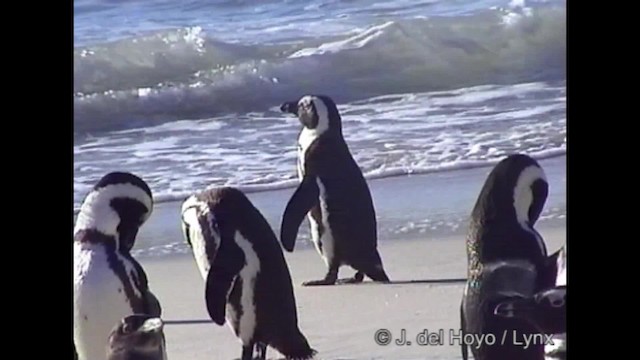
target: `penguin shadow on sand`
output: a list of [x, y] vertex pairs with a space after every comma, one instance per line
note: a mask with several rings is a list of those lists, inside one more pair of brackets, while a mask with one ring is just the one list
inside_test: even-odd
[[215, 324], [222, 326], [226, 322], [242, 344], [241, 360], [259, 359], [265, 360], [268, 346], [274, 348], [288, 359], [294, 360], [311, 359], [316, 353], [298, 327], [297, 311], [291, 276], [280, 245], [269, 224], [260, 212], [241, 191], [228, 187], [205, 190], [190, 197], [182, 204], [181, 215], [184, 238], [192, 250], [198, 268], [205, 282], [205, 300], [208, 313]]
[[149, 217], [153, 208], [153, 200], [150, 188], [141, 178], [127, 172], [112, 172], [100, 179], [83, 201], [74, 227], [74, 356], [80, 360], [106, 360], [106, 351], [109, 337], [115, 324], [125, 317], [134, 314], [146, 314], [157, 318], [161, 315], [160, 303], [149, 288], [146, 274], [141, 265], [131, 254], [140, 227]]
[[[444, 279], [391, 281], [385, 271], [377, 247], [377, 227], [375, 210], [369, 188], [360, 168], [355, 161], [343, 136], [341, 116], [334, 101], [326, 95], [306, 95], [297, 100], [283, 103], [280, 107], [281, 112], [295, 115], [303, 127], [298, 138], [298, 151], [297, 170], [300, 183], [287, 204], [282, 218], [280, 239], [283, 247], [289, 252], [293, 251], [299, 228], [306, 216], [310, 225], [311, 237], [316, 249], [324, 261], [328, 269], [324, 279], [303, 282], [303, 286], [333, 285], [340, 284], [362, 284], [365, 275], [378, 284], [453, 284], [463, 282], [467, 279]], [[352, 278], [338, 279], [338, 270], [343, 265], [351, 266], [356, 272]]]
[[[473, 209], [467, 240], [468, 279], [464, 291], [460, 310], [461, 328], [464, 334], [472, 336], [475, 340], [472, 345], [462, 344], [462, 358], [467, 360], [470, 347], [474, 360], [500, 360], [504, 359], [545, 360], [545, 344], [550, 342], [552, 335], [566, 332], [566, 246], [549, 257], [543, 237], [535, 230], [534, 225], [541, 213], [548, 194], [548, 185], [544, 171], [536, 161], [527, 155], [516, 154], [507, 157], [498, 163], [488, 176]], [[497, 341], [479, 341], [481, 335]]]

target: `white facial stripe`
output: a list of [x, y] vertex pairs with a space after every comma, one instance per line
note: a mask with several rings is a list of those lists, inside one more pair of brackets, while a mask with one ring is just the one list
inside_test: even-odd
[[522, 228], [531, 233], [536, 237], [539, 246], [543, 254], [547, 254], [543, 239], [538, 233], [529, 226], [529, 210], [533, 202], [533, 192], [531, 188], [535, 181], [540, 180], [544, 180], [546, 183], [546, 176], [543, 170], [539, 166], [531, 165], [523, 170], [520, 175], [515, 186], [513, 196], [513, 202], [516, 213], [516, 217]]
[[[189, 227], [189, 233], [188, 235], [191, 242], [192, 249], [198, 268], [201, 273], [202, 277], [206, 280], [210, 265], [206, 252], [206, 243], [199, 219], [199, 214], [206, 214], [211, 217], [213, 216], [210, 211], [207, 203], [199, 201], [195, 196], [191, 196], [182, 204], [182, 219]], [[220, 244], [220, 240], [217, 233], [215, 231], [211, 231], [215, 243], [216, 251]], [[186, 227], [183, 223], [183, 233], [186, 240], [187, 232]]]
[[528, 213], [533, 201], [533, 193], [531, 187], [536, 180], [544, 180], [546, 183], [546, 176], [542, 168], [532, 165], [523, 170], [519, 177], [515, 187], [513, 196], [514, 200], [514, 207], [516, 211], [517, 218], [519, 222], [524, 223], [529, 221], [529, 217]]
[[242, 279], [242, 290], [241, 303], [243, 311], [239, 324], [238, 334], [243, 344], [248, 344], [254, 334], [256, 326], [255, 294], [254, 294], [256, 278], [260, 270], [260, 261], [251, 243], [237, 231], [235, 238], [237, 244], [243, 252], [246, 260], [246, 264], [242, 269], [239, 274]]
[[91, 192], [87, 197], [83, 203], [77, 218], [74, 230], [74, 234], [81, 230], [94, 229], [106, 235], [116, 236], [117, 232], [117, 227], [120, 221], [118, 214], [110, 207], [110, 201], [116, 198], [128, 198], [136, 200], [143, 204], [148, 210], [144, 221], [149, 217], [153, 209], [153, 204], [152, 200], [145, 191], [138, 187], [131, 184], [113, 184]]

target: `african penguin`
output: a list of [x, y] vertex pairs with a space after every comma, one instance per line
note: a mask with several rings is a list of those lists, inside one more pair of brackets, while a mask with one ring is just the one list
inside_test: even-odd
[[182, 225], [184, 237], [192, 249], [197, 264], [205, 283], [205, 297], [208, 313], [216, 324], [223, 325], [226, 321], [242, 344], [242, 360], [251, 360], [256, 347], [259, 359], [265, 359], [267, 346], [273, 347], [288, 359], [311, 359], [315, 353], [298, 327], [297, 311], [291, 278], [281, 247], [269, 224], [259, 211], [241, 191], [228, 187], [204, 190], [188, 198], [182, 205]]
[[85, 198], [77, 217], [74, 232], [74, 343], [79, 360], [97, 360], [106, 359], [106, 348], [109, 335], [114, 325], [125, 316], [137, 313], [159, 316], [161, 311], [159, 302], [149, 289], [146, 275], [140, 264], [131, 256], [130, 251], [134, 244], [138, 230], [151, 214], [153, 205], [152, 194], [147, 184], [141, 179], [133, 174], [121, 172], [112, 172], [101, 178]]
[[[472, 211], [467, 241], [468, 275], [461, 306], [461, 329], [466, 334], [492, 334], [499, 340], [506, 333], [512, 335], [506, 337], [505, 341], [497, 341], [493, 344], [484, 341], [471, 347], [475, 360], [532, 359], [544, 359], [544, 345], [542, 341], [526, 347], [519, 344], [525, 337], [540, 333], [535, 327], [523, 319], [501, 317], [494, 313], [496, 306], [503, 301], [512, 298], [530, 298], [537, 292], [551, 286], [545, 273], [547, 264], [547, 251], [543, 239], [533, 226], [539, 217], [548, 194], [548, 185], [544, 171], [536, 161], [527, 155], [514, 154], [500, 161], [489, 174]], [[497, 265], [510, 271], [501, 271], [501, 276], [496, 277], [495, 269]], [[463, 360], [468, 358], [467, 346], [462, 345]]]
[[109, 337], [107, 352], [107, 360], [167, 360], [166, 347], [166, 342], [163, 329], [163, 321], [158, 317], [141, 314], [135, 314], [124, 317], [113, 329]]
[[299, 227], [306, 214], [310, 223], [312, 241], [329, 269], [323, 279], [304, 282], [304, 285], [332, 285], [338, 281], [338, 272], [341, 265], [348, 265], [355, 269], [356, 273], [353, 278], [339, 281], [353, 283], [361, 282], [366, 275], [375, 281], [390, 282], [383, 268], [382, 261], [377, 248], [377, 228], [375, 211], [371, 195], [366, 181], [359, 167], [353, 158], [343, 137], [342, 130], [341, 117], [334, 102], [330, 97], [322, 95], [307, 95], [294, 102], [287, 102], [281, 105], [281, 111], [296, 115], [303, 126], [298, 139], [298, 174], [300, 183], [287, 205], [282, 219], [281, 230], [281, 241], [284, 248], [289, 252], [293, 250]]

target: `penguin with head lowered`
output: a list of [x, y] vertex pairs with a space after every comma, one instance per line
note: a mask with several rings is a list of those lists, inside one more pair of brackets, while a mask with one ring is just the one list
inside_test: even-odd
[[361, 282], [366, 275], [375, 281], [388, 282], [377, 247], [377, 228], [375, 211], [371, 195], [366, 181], [359, 167], [352, 156], [342, 134], [341, 116], [333, 100], [325, 95], [305, 95], [297, 101], [287, 102], [281, 105], [281, 111], [296, 115], [303, 127], [298, 139], [298, 173], [300, 184], [286, 206], [281, 225], [281, 241], [286, 251], [293, 251], [294, 245], [300, 224], [307, 215], [310, 224], [312, 240], [329, 269], [323, 279], [305, 282], [304, 285], [331, 285], [337, 283], [339, 267], [347, 264], [356, 270], [354, 277], [340, 282]]
[[254, 348], [258, 353], [258, 358], [265, 359], [267, 346], [274, 348], [288, 359], [312, 359], [315, 353], [298, 327], [297, 311], [291, 278], [281, 247], [269, 224], [259, 211], [240, 190], [224, 187], [205, 191], [188, 198], [182, 205], [182, 226], [185, 239], [192, 249], [197, 265], [205, 281], [205, 299], [208, 312], [215, 324], [223, 325], [226, 321], [242, 344], [242, 360], [253, 359]]
[[[548, 185], [544, 171], [534, 159], [521, 153], [507, 157], [498, 163], [488, 176], [472, 211], [470, 227], [467, 237], [468, 273], [461, 308], [461, 327], [464, 334], [492, 336], [497, 340], [492, 344], [487, 341], [476, 342], [471, 348], [475, 360], [501, 360], [505, 359], [534, 360], [544, 360], [544, 341], [538, 341], [526, 347], [522, 345], [525, 337], [542, 336], [536, 327], [524, 319], [500, 316], [495, 314], [496, 307], [506, 300], [517, 298], [531, 298], [539, 291], [553, 286], [548, 279], [547, 251], [542, 237], [533, 227], [539, 217], [548, 194]], [[462, 344], [463, 360], [468, 357], [468, 347]]]
[[74, 344], [79, 360], [105, 360], [109, 335], [114, 325], [124, 317], [136, 313], [159, 316], [161, 311], [159, 302], [149, 289], [146, 275], [140, 264], [131, 256], [130, 251], [134, 245], [138, 230], [151, 214], [153, 205], [152, 194], [147, 184], [141, 179], [133, 174], [121, 172], [112, 172], [103, 177], [86, 197], [77, 216], [74, 232]]

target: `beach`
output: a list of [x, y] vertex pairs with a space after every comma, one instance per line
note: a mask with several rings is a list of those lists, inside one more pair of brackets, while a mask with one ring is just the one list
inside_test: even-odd
[[[464, 284], [420, 284], [386, 285], [371, 283], [318, 287], [302, 287], [300, 282], [322, 276], [326, 268], [314, 249], [303, 249], [285, 255], [292, 275], [298, 308], [299, 325], [312, 347], [318, 351], [317, 359], [461, 359], [460, 350], [455, 335], [459, 330], [459, 308]], [[171, 360], [206, 359], [237, 359], [241, 352], [241, 345], [228, 326], [220, 327], [211, 322], [204, 303], [204, 283], [191, 256], [179, 255], [163, 260], [149, 260], [142, 263], [150, 278], [150, 286], [162, 303], [165, 319], [168, 323], [165, 328], [168, 355]], [[398, 242], [386, 242], [379, 247], [390, 277], [394, 280], [465, 278], [466, 266], [463, 236], [426, 241], [420, 239]], [[444, 336], [430, 345], [409, 345], [399, 346], [395, 343], [403, 328], [406, 332], [406, 338], [411, 342], [420, 332], [438, 333], [442, 328]], [[565, 231], [561, 228], [541, 230], [549, 249], [556, 249], [565, 242]], [[379, 329], [387, 329], [393, 336], [391, 343], [385, 346], [375, 344], [374, 335]], [[283, 358], [271, 348], [267, 354], [270, 359]], [[341, 276], [350, 276], [353, 271], [344, 269]]]
[[[285, 255], [292, 276], [297, 303], [300, 328], [318, 354], [317, 359], [461, 359], [458, 342], [459, 312], [463, 283], [439, 284], [378, 284], [367, 281], [362, 284], [319, 287], [301, 287], [303, 281], [322, 277], [326, 269], [324, 263], [308, 241], [298, 240], [295, 251]], [[220, 327], [211, 322], [204, 303], [204, 284], [191, 254], [185, 251], [177, 251], [167, 255], [140, 255], [141, 261], [148, 275], [150, 286], [162, 303], [166, 329], [168, 355], [171, 360], [194, 359], [234, 359], [240, 356], [242, 346], [227, 326]], [[369, 181], [375, 202], [382, 234], [392, 234], [381, 227], [393, 227], [396, 222], [406, 223], [410, 218], [415, 222], [429, 215], [455, 218], [462, 209], [470, 210], [490, 168], [462, 170], [458, 172], [383, 179]], [[402, 233], [379, 239], [379, 249], [387, 272], [393, 281], [458, 279], [466, 277], [465, 226], [461, 225], [455, 229]], [[179, 203], [162, 203], [141, 232], [140, 239], [146, 247], [153, 237], [158, 241], [182, 240], [179, 228]], [[282, 211], [293, 189], [249, 194], [250, 199], [260, 209], [276, 231]], [[547, 172], [551, 189], [546, 208], [564, 206], [566, 199], [566, 171], [563, 158], [540, 162]], [[545, 240], [549, 253], [556, 251], [566, 240], [564, 216], [541, 220], [538, 228]], [[391, 344], [379, 346], [373, 338], [377, 330], [388, 330], [391, 335]], [[420, 333], [431, 334], [429, 345], [416, 343]], [[343, 266], [340, 277], [349, 277], [354, 273], [352, 269]], [[403, 329], [410, 345], [397, 345]], [[267, 355], [271, 360], [282, 357], [272, 348]], [[304, 221], [301, 230], [308, 226]]]

